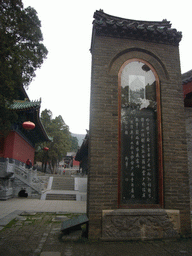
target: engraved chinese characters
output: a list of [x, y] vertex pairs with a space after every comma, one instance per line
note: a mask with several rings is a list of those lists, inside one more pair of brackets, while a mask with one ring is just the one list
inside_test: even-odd
[[122, 140], [121, 142], [122, 146], [122, 156], [124, 156], [122, 159], [122, 201], [127, 201], [128, 200], [133, 203], [156, 203], [156, 160], [156, 150], [154, 140], [156, 136], [154, 130], [155, 132], [155, 119], [153, 111], [149, 109], [142, 111], [135, 109], [128, 108], [124, 112], [124, 119], [127, 119], [122, 124], [121, 136]]
[[132, 62], [126, 65], [122, 73], [121, 82], [121, 200], [123, 204], [129, 203], [132, 204], [142, 204], [144, 203], [153, 204], [157, 203], [157, 149], [156, 126], [156, 95], [155, 78], [152, 72], [148, 67], [143, 70], [144, 63], [140, 62]]

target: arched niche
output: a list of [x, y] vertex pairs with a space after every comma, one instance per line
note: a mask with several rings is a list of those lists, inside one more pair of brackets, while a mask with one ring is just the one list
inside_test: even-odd
[[138, 58], [133, 58], [124, 62], [119, 70], [118, 75], [119, 115], [119, 151], [118, 189], [119, 193], [118, 195], [119, 207], [163, 207], [163, 168], [162, 145], [161, 114], [160, 89], [160, 82], [156, 71], [150, 63]]
[[118, 75], [118, 73], [121, 67], [127, 60], [135, 58], [142, 59], [150, 64], [156, 71], [158, 75], [160, 81], [167, 80], [169, 80], [169, 75], [165, 65], [164, 64], [158, 56], [151, 51], [146, 50], [141, 48], [128, 48], [130, 49], [126, 49], [120, 52], [116, 55], [114, 56], [109, 65], [108, 71], [109, 75]]

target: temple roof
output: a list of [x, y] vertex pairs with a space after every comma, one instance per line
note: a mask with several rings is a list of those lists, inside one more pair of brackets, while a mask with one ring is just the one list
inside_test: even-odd
[[182, 84], [186, 84], [192, 81], [192, 70], [191, 70], [187, 72], [182, 74]]
[[22, 86], [24, 85], [21, 85], [18, 91], [18, 99], [24, 100], [25, 99], [29, 99], [29, 98], [24, 87]]
[[189, 71], [182, 74], [182, 83], [184, 99], [184, 106], [187, 107], [192, 107], [192, 70], [189, 70]]
[[40, 108], [41, 102], [42, 101], [33, 101], [25, 100], [21, 101], [23, 100], [17, 100], [19, 101], [14, 101], [14, 103], [9, 107], [13, 110], [26, 110], [32, 108]]
[[[9, 108], [14, 111], [18, 114], [18, 119], [17, 123], [13, 124], [13, 129], [17, 131], [22, 133], [26, 137], [33, 143], [36, 143], [46, 141], [50, 141], [51, 139], [46, 132], [44, 127], [39, 117], [39, 113], [41, 104], [41, 100], [37, 101], [31, 101], [30, 102], [28, 98], [24, 100], [15, 100], [13, 104]], [[25, 131], [27, 130], [23, 129], [22, 124], [25, 121], [30, 121], [35, 123], [35, 127], [34, 129], [30, 131]]]
[[88, 147], [89, 135], [89, 131], [87, 131], [87, 133], [80, 148], [78, 150], [76, 154], [75, 159], [77, 161], [82, 161], [84, 157], [88, 156]]
[[107, 36], [121, 38], [128, 38], [138, 40], [147, 41], [166, 44], [178, 45], [182, 37], [182, 33], [177, 31], [176, 29], [171, 28], [171, 24], [168, 20], [158, 21], [146, 21], [126, 19], [109, 15], [105, 13], [101, 10], [94, 12], [93, 29], [97, 36]]

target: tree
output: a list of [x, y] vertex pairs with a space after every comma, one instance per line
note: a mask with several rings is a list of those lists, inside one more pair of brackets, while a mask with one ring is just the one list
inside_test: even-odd
[[34, 8], [29, 7], [25, 9], [23, 7], [22, 0], [0, 0], [0, 93], [0, 130], [9, 126], [13, 118], [9, 108], [10, 104], [18, 97], [18, 93], [22, 86], [26, 86], [27, 87], [35, 76], [36, 69], [40, 67], [46, 57], [48, 52], [45, 46], [41, 42], [43, 38], [41, 31], [41, 23]]
[[71, 136], [71, 146], [70, 151], [74, 152], [78, 152], [77, 151], [79, 147], [78, 145], [78, 141], [77, 137]]
[[49, 148], [48, 155], [45, 151], [43, 153], [41, 149], [36, 157], [36, 160], [38, 160], [42, 161], [42, 159], [46, 159], [46, 162], [48, 159], [52, 172], [55, 172], [58, 162], [61, 161], [68, 151], [70, 150], [71, 146], [71, 133], [69, 132], [69, 128], [65, 123], [61, 115], [53, 119], [52, 116], [52, 112], [49, 110], [45, 109], [41, 114], [41, 120], [46, 130], [50, 137], [52, 137], [52, 141], [40, 146], [40, 148], [44, 148], [42, 147], [45, 146]]
[[61, 161], [66, 154], [69, 149], [70, 149], [71, 145], [69, 128], [65, 123], [61, 116], [59, 116], [52, 120], [51, 125], [51, 131], [52, 129], [51, 135], [53, 138], [53, 140], [51, 144], [50, 145], [50, 154], [52, 167], [55, 171], [55, 168], [58, 162]]

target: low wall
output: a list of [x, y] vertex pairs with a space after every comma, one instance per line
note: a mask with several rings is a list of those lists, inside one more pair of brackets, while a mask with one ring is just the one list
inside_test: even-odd
[[87, 199], [87, 177], [74, 177], [74, 187], [75, 191], [76, 191], [80, 192], [76, 194], [76, 200], [79, 201], [86, 201]]
[[74, 180], [75, 181], [74, 184], [75, 190], [78, 190], [80, 192], [87, 192], [87, 177], [75, 177]]

